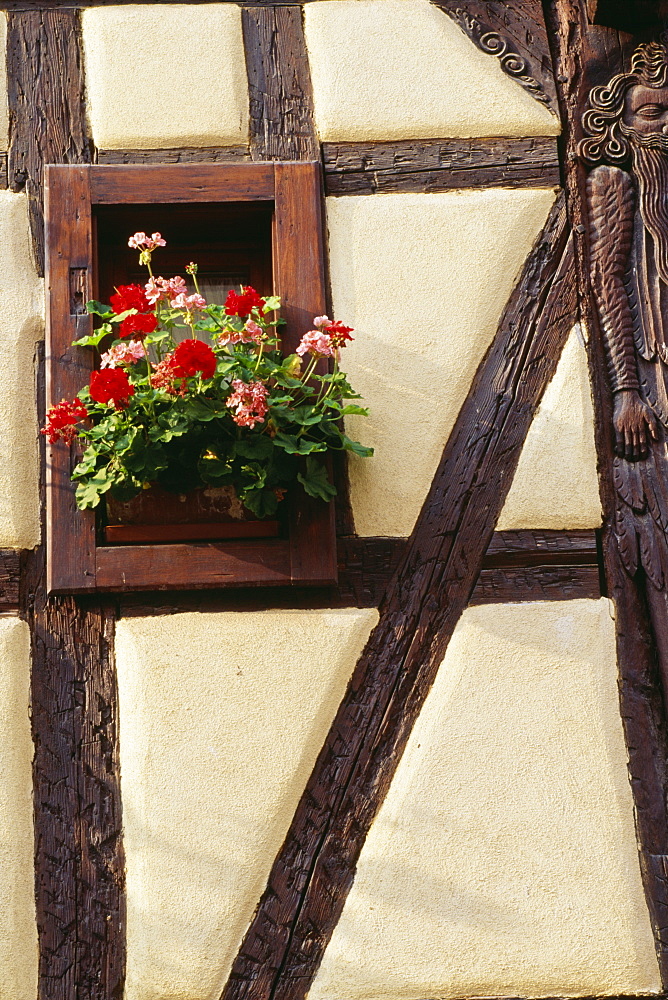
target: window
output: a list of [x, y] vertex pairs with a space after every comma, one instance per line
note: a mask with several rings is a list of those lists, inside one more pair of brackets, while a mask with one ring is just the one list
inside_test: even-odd
[[[107, 300], [115, 284], [141, 280], [136, 252], [124, 249], [128, 234], [138, 228], [170, 232], [170, 241], [160, 260], [161, 271], [181, 274], [188, 259], [197, 260], [206, 290], [218, 301], [231, 285], [250, 283], [264, 293], [272, 290], [283, 298], [283, 349], [293, 350], [315, 316], [325, 311], [324, 271], [319, 164], [315, 163], [249, 163], [239, 164], [128, 166], [50, 166], [46, 167], [47, 315], [47, 406], [73, 396], [86, 381], [95, 358], [92, 350], [71, 347], [72, 341], [90, 332], [92, 322], [84, 308], [88, 298]], [[76, 459], [62, 443], [47, 446], [47, 583], [51, 593], [294, 584], [328, 585], [337, 581], [333, 505], [307, 497], [301, 490], [288, 497], [286, 514], [275, 537], [146, 544], [111, 544], [98, 513], [76, 509], [70, 473]]]

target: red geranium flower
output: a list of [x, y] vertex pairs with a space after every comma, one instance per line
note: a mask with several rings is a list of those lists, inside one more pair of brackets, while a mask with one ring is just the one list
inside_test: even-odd
[[332, 321], [324, 325], [324, 331], [330, 336], [332, 344], [335, 348], [340, 348], [345, 346], [346, 342], [354, 339], [349, 335], [355, 330], [346, 326], [340, 321]]
[[216, 370], [217, 361], [216, 356], [210, 346], [200, 340], [188, 339], [179, 343], [172, 355], [171, 362], [174, 373], [180, 377], [192, 376], [201, 371], [204, 379], [211, 378]]
[[71, 401], [63, 400], [59, 403], [52, 406], [47, 413], [46, 426], [41, 429], [41, 433], [47, 436], [48, 442], [53, 443], [60, 439], [69, 444], [78, 436], [74, 425], [88, 416], [88, 412], [82, 402], [78, 398]]
[[158, 321], [157, 316], [153, 313], [137, 313], [127, 317], [121, 322], [120, 327], [119, 334], [121, 338], [134, 337], [141, 340], [148, 334], [154, 332], [158, 325]]
[[111, 296], [110, 303], [113, 310], [117, 315], [129, 309], [135, 308], [140, 312], [145, 312], [149, 310], [151, 306], [146, 297], [145, 291], [143, 287], [137, 284], [131, 284], [127, 285], [122, 285], [118, 287], [115, 294]]
[[112, 401], [117, 410], [127, 406], [129, 398], [135, 393], [135, 389], [130, 383], [126, 373], [121, 367], [99, 371], [92, 371], [90, 381], [90, 394], [92, 399], [102, 404], [108, 404]]
[[261, 311], [264, 307], [266, 301], [253, 287], [241, 285], [242, 290], [241, 294], [237, 293], [233, 290], [229, 291], [225, 304], [225, 311], [227, 315], [244, 317], [248, 316], [254, 307]]

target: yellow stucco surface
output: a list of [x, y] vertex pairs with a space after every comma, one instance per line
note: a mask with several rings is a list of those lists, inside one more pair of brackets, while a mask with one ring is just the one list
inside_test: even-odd
[[43, 336], [43, 282], [38, 278], [31, 256], [26, 195], [0, 191], [0, 295], [3, 305], [0, 321], [0, 351], [3, 361], [0, 371], [0, 493], [0, 547], [31, 548], [39, 542], [38, 475], [38, 433], [35, 400], [35, 342]]
[[616, 684], [615, 639], [608, 600], [483, 606], [465, 611], [416, 725], [388, 794], [362, 850], [355, 880], [308, 1000], [422, 1000], [426, 997], [566, 996], [653, 992], [661, 989], [652, 936], [641, 884]]
[[235, 4], [126, 5], [85, 9], [82, 16], [88, 108], [94, 141], [99, 148], [158, 148], [188, 146], [209, 146], [246, 143], [248, 138], [248, 96], [240, 8]]
[[360, 535], [409, 535], [430, 485], [444, 446], [478, 365], [495, 334], [499, 319], [526, 257], [543, 226], [555, 196], [551, 190], [492, 189], [432, 194], [394, 194], [326, 199], [334, 316], [356, 329], [355, 342], [346, 349], [342, 363], [372, 414], [348, 419], [349, 433], [377, 449], [372, 459], [350, 458], [352, 501], [356, 527]]
[[312, 76], [317, 127], [322, 141], [392, 140], [417, 137], [532, 136], [558, 134], [558, 118], [504, 74], [497, 59], [479, 51], [449, 16], [426, 0], [323, 0], [304, 6], [305, 31]]
[[376, 610], [319, 610], [180, 615], [120, 620], [116, 640], [120, 709], [121, 780], [127, 872], [128, 966], [126, 1000], [208, 1000], [219, 995], [325, 737], [358, 656], [377, 617]]
[[33, 753], [29, 716], [30, 656], [30, 637], [28, 624], [16, 618], [0, 617], [0, 893], [3, 902], [0, 908], [0, 994], [4, 1000], [34, 1000], [37, 994], [37, 935], [34, 894], [33, 853], [32, 759]]
[[528, 434], [513, 482], [497, 526], [499, 530], [524, 528], [571, 529], [599, 527], [602, 518], [596, 467], [593, 410], [586, 354], [580, 331], [577, 327], [570, 335], [553, 379], [547, 388]]

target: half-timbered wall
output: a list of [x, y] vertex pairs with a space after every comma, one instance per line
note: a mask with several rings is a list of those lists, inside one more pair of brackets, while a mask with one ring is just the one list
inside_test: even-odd
[[[424, 1000], [428, 997], [611, 996], [662, 991], [634, 829], [634, 806], [617, 691], [614, 608], [605, 594], [596, 530], [602, 525], [585, 329], [578, 321], [557, 149], [560, 128], [548, 51], [524, 72], [506, 68], [495, 45], [475, 45], [465, 16], [520, 4], [438, 4], [425, 0], [320, 0], [300, 5], [41, 3], [2, 4], [0, 52], [8, 23], [8, 88], [0, 87], [0, 140], [7, 190], [0, 190], [0, 660], [0, 997], [17, 1000], [186, 1000]], [[160, 162], [322, 157], [331, 313], [357, 329], [345, 363], [372, 416], [350, 421], [351, 432], [376, 449], [373, 460], [352, 459], [338, 475], [339, 587], [320, 590], [113, 595], [105, 603], [44, 596], [38, 427], [43, 306], [41, 162]], [[42, 82], [41, 59], [60, 85]], [[542, 22], [540, 3], [521, 16]]]

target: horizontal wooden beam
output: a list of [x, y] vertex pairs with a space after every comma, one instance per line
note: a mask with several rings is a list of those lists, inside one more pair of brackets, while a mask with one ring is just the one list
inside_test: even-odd
[[339, 143], [322, 143], [326, 193], [330, 195], [359, 194], [408, 191], [425, 193], [451, 189], [500, 186], [507, 187], [556, 187], [561, 181], [556, 139], [551, 137], [518, 138], [433, 139], [389, 142]]
[[249, 147], [245, 145], [212, 147], [193, 147], [153, 149], [97, 149], [96, 154], [96, 161], [101, 164], [147, 164], [241, 162], [250, 161]]
[[[338, 586], [321, 588], [275, 587], [255, 588], [251, 591], [154, 593], [124, 594], [121, 604], [122, 615], [168, 614], [183, 611], [253, 611], [280, 608], [378, 607], [406, 550], [407, 539], [399, 537], [346, 537], [338, 539]], [[471, 599], [471, 604], [496, 603], [541, 600], [563, 600], [587, 597], [596, 599], [601, 595], [596, 531], [531, 531], [495, 532], [484, 560], [483, 567]]]

